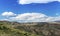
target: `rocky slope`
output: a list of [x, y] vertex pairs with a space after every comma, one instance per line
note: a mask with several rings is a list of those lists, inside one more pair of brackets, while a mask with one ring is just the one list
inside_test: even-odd
[[60, 23], [56, 23], [48, 22], [37, 22], [25, 23], [12, 22], [6, 21], [0, 21], [0, 36], [60, 36]]

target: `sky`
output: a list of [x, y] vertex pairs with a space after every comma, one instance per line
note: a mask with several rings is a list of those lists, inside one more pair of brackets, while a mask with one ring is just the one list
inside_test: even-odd
[[51, 21], [55, 21], [60, 20], [60, 0], [0, 0], [0, 20], [14, 21], [23, 22], [42, 22]]

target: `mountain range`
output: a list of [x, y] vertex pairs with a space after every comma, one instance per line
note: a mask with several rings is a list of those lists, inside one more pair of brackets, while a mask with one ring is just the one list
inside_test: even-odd
[[60, 36], [60, 23], [58, 22], [32, 22], [28, 23], [30, 22], [26, 23], [20, 23], [16, 22], [4, 21], [0, 21], [0, 36]]

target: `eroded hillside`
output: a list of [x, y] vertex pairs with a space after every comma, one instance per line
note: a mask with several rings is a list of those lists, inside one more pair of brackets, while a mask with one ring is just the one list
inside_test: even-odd
[[50, 22], [51, 23], [44, 22], [40, 22], [28, 23], [24, 23], [12, 22], [4, 21], [0, 21], [0, 36], [60, 36], [60, 23], [52, 23]]

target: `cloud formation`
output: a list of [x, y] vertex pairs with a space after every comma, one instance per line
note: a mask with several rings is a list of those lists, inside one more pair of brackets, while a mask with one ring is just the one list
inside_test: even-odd
[[12, 20], [14, 20], [20, 22], [48, 22], [60, 20], [60, 16], [56, 17], [47, 16], [47, 15], [40, 13], [25, 13], [23, 14], [19, 14], [18, 16], [10, 18]]
[[[46, 15], [42, 13], [27, 13], [19, 14], [15, 14], [12, 12], [6, 12], [2, 13], [2, 16], [8, 16], [8, 18], [0, 19], [1, 20], [11, 21], [24, 22], [46, 22], [59, 21], [60, 20], [60, 16], [54, 17]], [[16, 16], [15, 17], [15, 15], [16, 15]], [[11, 16], [12, 16], [12, 17], [11, 18]]]
[[0, 15], [5, 16], [15, 16], [16, 14], [12, 12], [4, 12]]
[[56, 1], [60, 2], [60, 0], [18, 0], [18, 3], [21, 4], [26, 4], [37, 3], [47, 3]]

